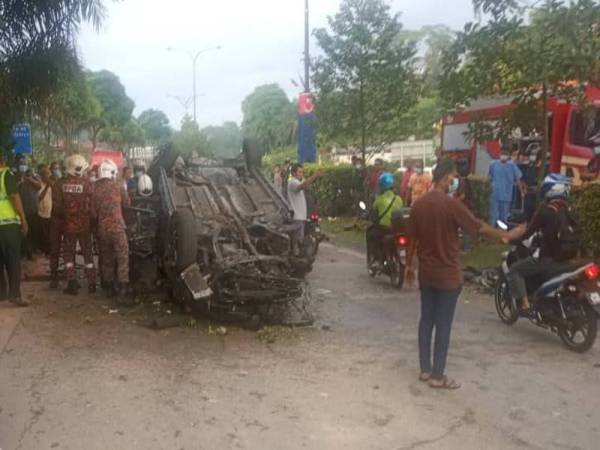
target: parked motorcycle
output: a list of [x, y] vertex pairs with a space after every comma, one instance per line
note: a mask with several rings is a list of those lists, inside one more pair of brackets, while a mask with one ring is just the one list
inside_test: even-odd
[[[588, 351], [594, 344], [597, 334], [597, 322], [600, 315], [600, 267], [593, 262], [574, 264], [572, 270], [561, 274], [549, 280], [530, 278], [526, 280], [527, 292], [532, 301], [531, 312], [528, 316], [529, 320], [536, 325], [558, 334], [562, 341], [569, 350], [581, 353]], [[507, 281], [509, 270], [517, 261], [536, 254], [539, 250], [541, 235], [536, 234], [528, 239], [515, 242], [511, 249], [503, 254], [502, 270], [495, 287], [495, 305], [500, 320], [507, 325], [513, 325], [519, 318], [519, 305], [510, 293]], [[506, 224], [499, 222], [499, 228], [508, 229]]]
[[[406, 251], [408, 244], [408, 238], [405, 231], [405, 223], [409, 216], [409, 208], [405, 208], [395, 211], [392, 215], [392, 222], [391, 233], [384, 235], [382, 244], [383, 248], [382, 260], [378, 261], [373, 261], [371, 255], [367, 254], [367, 266], [369, 275], [374, 278], [379, 275], [389, 276], [392, 286], [401, 289], [404, 283], [404, 278], [406, 259]], [[366, 204], [361, 201], [359, 207], [366, 218], [368, 216]]]

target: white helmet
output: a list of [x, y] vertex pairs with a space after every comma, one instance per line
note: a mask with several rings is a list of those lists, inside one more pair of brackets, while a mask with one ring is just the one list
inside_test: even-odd
[[144, 174], [139, 177], [137, 185], [138, 189], [138, 194], [143, 197], [150, 197], [153, 193], [153, 185], [152, 180], [149, 175]]
[[66, 170], [67, 174], [77, 177], [82, 177], [89, 166], [85, 158], [80, 155], [76, 154], [66, 158], [65, 162]]
[[98, 175], [98, 179], [108, 179], [115, 180], [118, 172], [118, 168], [116, 164], [111, 160], [105, 160], [99, 165]]

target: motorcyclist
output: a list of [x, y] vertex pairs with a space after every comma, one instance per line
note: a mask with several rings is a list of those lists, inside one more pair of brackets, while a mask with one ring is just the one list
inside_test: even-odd
[[523, 312], [528, 313], [531, 309], [526, 287], [526, 278], [539, 276], [548, 279], [570, 269], [570, 262], [565, 257], [561, 248], [561, 241], [559, 237], [559, 212], [561, 208], [568, 208], [571, 179], [558, 174], [550, 174], [544, 180], [541, 191], [546, 201], [539, 206], [528, 226], [522, 225], [510, 233], [513, 240], [526, 240], [537, 232], [541, 232], [541, 243], [539, 252], [513, 264], [507, 277], [508, 284], [512, 295], [520, 304]]
[[383, 258], [383, 240], [384, 236], [391, 233], [392, 216], [393, 212], [403, 207], [403, 202], [401, 197], [395, 194], [393, 190], [394, 186], [394, 177], [392, 173], [384, 172], [379, 176], [378, 183], [379, 192], [372, 206], [371, 213], [372, 224], [367, 231], [367, 250], [369, 263], [369, 267], [373, 270], [375, 265], [379, 264]]

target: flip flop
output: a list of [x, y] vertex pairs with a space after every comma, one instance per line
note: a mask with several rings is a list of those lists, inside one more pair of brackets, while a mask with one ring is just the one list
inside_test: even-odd
[[419, 381], [423, 382], [427, 382], [429, 381], [431, 377], [431, 373], [421, 373], [419, 376]]
[[438, 381], [439, 380], [434, 379], [430, 379], [428, 384], [430, 388], [437, 389], [441, 389], [454, 390], [458, 389], [462, 386], [454, 380], [448, 378], [448, 377], [444, 376], [441, 380], [443, 382], [439, 385], [431, 382]]

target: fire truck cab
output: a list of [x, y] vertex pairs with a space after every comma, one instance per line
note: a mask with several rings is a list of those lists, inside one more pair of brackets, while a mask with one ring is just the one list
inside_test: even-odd
[[[549, 163], [549, 170], [573, 176], [575, 185], [581, 183], [580, 175], [586, 171], [588, 162], [593, 156], [593, 149], [600, 139], [600, 89], [590, 86], [586, 89], [586, 95], [593, 109], [584, 113], [574, 104], [551, 97], [548, 102], [549, 140], [550, 144]], [[497, 140], [481, 143], [473, 142], [467, 137], [472, 123], [483, 120], [492, 126], [513, 107], [512, 99], [507, 97], [489, 97], [478, 99], [465, 109], [443, 119], [442, 128], [442, 155], [468, 161], [471, 172], [486, 177], [491, 160], [499, 158], [502, 143]], [[522, 137], [515, 140], [524, 144], [538, 140], [541, 142], [541, 137]]]

